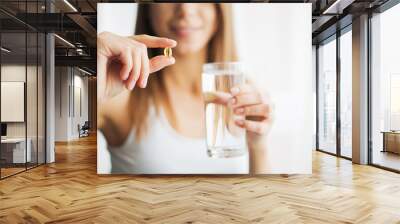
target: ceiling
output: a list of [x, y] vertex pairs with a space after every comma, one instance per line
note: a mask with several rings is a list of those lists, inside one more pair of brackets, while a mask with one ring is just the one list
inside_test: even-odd
[[[3, 46], [11, 47], [15, 49], [14, 54], [24, 54], [25, 38], [24, 39], [25, 27], [31, 31], [48, 32], [55, 32], [60, 38], [55, 38], [56, 51], [56, 65], [65, 65], [86, 67], [91, 70], [95, 71], [96, 67], [96, 26], [97, 28], [96, 4], [100, 2], [133, 2], [128, 0], [117, 1], [115, 0], [47, 0], [47, 9], [45, 0], [1, 0], [0, 5], [0, 20], [3, 40]], [[265, 0], [256, 0], [251, 2], [292, 3], [312, 3], [313, 44], [320, 41], [335, 32], [339, 20], [341, 20], [341, 26], [346, 26], [347, 23], [351, 23], [351, 18], [367, 10], [375, 8], [389, 0]], [[28, 54], [35, 51], [35, 46], [33, 42], [28, 45]], [[61, 39], [63, 39], [75, 46], [73, 47]], [[224, 1], [227, 2], [244, 2], [242, 1]], [[141, 1], [144, 2], [153, 2], [151, 1]], [[52, 13], [48, 13], [51, 9]]]

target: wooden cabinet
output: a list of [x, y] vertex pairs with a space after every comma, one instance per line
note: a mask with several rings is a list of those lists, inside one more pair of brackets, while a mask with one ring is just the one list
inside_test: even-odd
[[382, 132], [383, 134], [383, 152], [390, 152], [400, 154], [400, 132]]

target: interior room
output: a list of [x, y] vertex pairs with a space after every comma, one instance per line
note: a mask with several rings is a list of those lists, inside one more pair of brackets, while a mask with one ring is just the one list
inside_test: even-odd
[[398, 52], [400, 45], [396, 40], [399, 36], [399, 32], [395, 32], [390, 28], [395, 26], [395, 21], [399, 21], [400, 12], [400, 8], [398, 5], [378, 15], [371, 19], [372, 38], [371, 49], [377, 54], [373, 54], [371, 59], [373, 63], [371, 70], [372, 81], [371, 92], [371, 104], [372, 109], [371, 116], [372, 125], [371, 129], [372, 141], [372, 155], [371, 162], [376, 165], [390, 168], [391, 169], [399, 170], [400, 158], [397, 144], [400, 125], [399, 116], [399, 73], [400, 69], [398, 64], [394, 60], [396, 52]]
[[234, 175], [98, 175], [98, 161], [110, 160], [97, 155], [98, 131], [97, 47], [98, 3], [126, 3], [132, 1], [104, 0], [1, 0], [0, 5], [0, 112], [1, 133], [0, 156], [0, 223], [255, 223], [400, 223], [400, 82], [400, 65], [398, 61], [400, 49], [400, 3], [396, 0], [281, 0], [247, 1], [248, 4], [309, 4], [311, 8], [312, 63], [313, 121], [312, 174]]
[[45, 62], [44, 52], [45, 42], [45, 35], [32, 28], [27, 28], [20, 26], [13, 31], [7, 32], [2, 32], [1, 37], [2, 50], [1, 53], [1, 134], [2, 138], [1, 142], [1, 178], [5, 177], [30, 169], [39, 165], [44, 164], [45, 160], [45, 78], [44, 70]]

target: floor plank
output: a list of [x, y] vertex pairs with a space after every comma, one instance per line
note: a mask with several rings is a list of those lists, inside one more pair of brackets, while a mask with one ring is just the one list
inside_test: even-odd
[[58, 143], [56, 147], [56, 163], [42, 166], [0, 181], [0, 223], [400, 223], [400, 175], [369, 166], [354, 165], [350, 161], [317, 152], [313, 156], [313, 175], [273, 175], [257, 177], [203, 176], [100, 176], [96, 174], [96, 140], [94, 136], [67, 144]]

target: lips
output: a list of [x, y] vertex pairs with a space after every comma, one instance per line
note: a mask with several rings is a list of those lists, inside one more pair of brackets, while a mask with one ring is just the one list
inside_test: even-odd
[[191, 35], [201, 29], [200, 27], [177, 27], [172, 29], [175, 34], [180, 37], [187, 37]]

